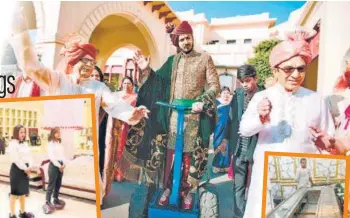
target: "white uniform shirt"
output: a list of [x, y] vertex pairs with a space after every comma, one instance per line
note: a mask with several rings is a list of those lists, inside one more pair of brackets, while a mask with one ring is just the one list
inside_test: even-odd
[[311, 187], [311, 183], [310, 180], [312, 173], [311, 175], [311, 170], [307, 168], [300, 168], [297, 170], [296, 177], [297, 185], [297, 189], [299, 189], [305, 187]]
[[[9, 144], [9, 150], [11, 161], [11, 162], [16, 164], [18, 168], [19, 168], [22, 170], [26, 170], [32, 167], [33, 165], [33, 161], [32, 154], [26, 142], [22, 143], [19, 143], [18, 140], [11, 140]], [[26, 165], [27, 163], [29, 166], [28, 168]]]
[[64, 148], [62, 144], [58, 142], [52, 142], [52, 141], [48, 143], [48, 155], [50, 160], [55, 166], [60, 168], [61, 166], [61, 164], [57, 161], [62, 161], [64, 164], [65, 166], [68, 161], [65, 156], [64, 152]]

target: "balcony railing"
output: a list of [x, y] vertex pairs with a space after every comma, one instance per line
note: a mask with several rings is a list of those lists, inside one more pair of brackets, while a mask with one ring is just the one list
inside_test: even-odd
[[248, 59], [250, 55], [250, 53], [244, 53], [240, 52], [242, 53], [237, 53], [219, 54], [213, 54], [211, 55], [216, 66], [231, 66], [231, 67], [243, 65]]

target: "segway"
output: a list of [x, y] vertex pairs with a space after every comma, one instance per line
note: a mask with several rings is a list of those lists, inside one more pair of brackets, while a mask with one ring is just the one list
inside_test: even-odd
[[55, 210], [55, 206], [51, 205], [53, 206], [50, 206], [45, 203], [42, 207], [44, 215], [45, 214], [50, 214], [54, 212]]
[[185, 114], [191, 113], [193, 100], [183, 100], [173, 102], [178, 102], [180, 103], [170, 104], [162, 102], [157, 102], [156, 104], [161, 106], [170, 108], [178, 112], [176, 143], [174, 152], [175, 156], [173, 168], [173, 183], [168, 204], [163, 206], [159, 205], [158, 203], [164, 189], [157, 188], [153, 185], [146, 186], [143, 182], [135, 191], [131, 197], [129, 208], [129, 218], [156, 218], [160, 217], [175, 218], [219, 218], [219, 213], [218, 194], [215, 186], [210, 183], [210, 179], [208, 175], [208, 180], [199, 186], [196, 193], [192, 193], [193, 204], [191, 209], [187, 210], [182, 209], [180, 200], [181, 198], [180, 193], [182, 158], [184, 143], [184, 122]]
[[56, 210], [60, 210], [64, 209], [65, 205], [65, 202], [62, 200], [58, 200], [59, 202], [59, 204], [54, 204], [56, 203], [53, 204]]
[[[25, 217], [28, 218], [35, 218], [34, 214], [30, 212], [26, 212], [25, 215], [26, 213]], [[20, 215], [19, 217], [21, 217]]]
[[59, 200], [59, 204], [52, 204], [52, 206], [46, 205], [48, 204], [43, 205], [42, 209], [43, 208], [44, 215], [45, 214], [50, 214], [54, 212], [56, 210], [60, 210], [64, 209], [65, 205], [65, 202], [63, 200]]

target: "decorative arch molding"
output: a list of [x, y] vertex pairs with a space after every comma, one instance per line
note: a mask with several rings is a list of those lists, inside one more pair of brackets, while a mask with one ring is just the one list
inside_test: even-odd
[[[100, 5], [91, 12], [84, 21], [79, 31], [80, 34], [88, 40], [91, 36], [91, 35], [94, 30], [102, 20], [106, 18], [107, 16], [115, 14], [119, 15], [123, 15], [127, 17], [135, 24], [143, 20], [146, 24], [150, 24], [146, 18], [145, 10], [144, 6], [142, 6], [141, 2], [109, 2]], [[131, 16], [134, 19], [130, 19]]]
[[[131, 21], [140, 31], [147, 43], [149, 47], [150, 54], [157, 60], [159, 61], [159, 54], [158, 50], [160, 49], [157, 44], [153, 33], [158, 33], [159, 31], [158, 25], [153, 25], [158, 22], [159, 22], [159, 18], [152, 13], [148, 8], [143, 5], [143, 2], [135, 2], [118, 1], [114, 2], [110, 2], [104, 3], [100, 5], [96, 8], [87, 16], [82, 25], [78, 31], [78, 33], [88, 41], [96, 27], [100, 24], [102, 20], [111, 15], [116, 15], [124, 17]], [[158, 62], [153, 64], [159, 64]]]

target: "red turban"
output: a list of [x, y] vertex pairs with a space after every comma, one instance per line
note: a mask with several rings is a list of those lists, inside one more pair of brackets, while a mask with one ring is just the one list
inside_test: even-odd
[[178, 47], [179, 34], [180, 35], [185, 34], [189, 34], [193, 35], [193, 31], [191, 26], [187, 21], [183, 21], [180, 25], [173, 30], [173, 28], [168, 28], [168, 26], [166, 32], [170, 33], [171, 40], [174, 46]]
[[81, 36], [77, 34], [73, 33], [68, 36], [64, 39], [65, 43], [64, 47], [61, 49], [60, 54], [64, 56], [64, 60], [63, 58], [55, 70], [58, 72], [64, 72], [68, 74], [72, 73], [73, 67], [74, 65], [78, 63], [81, 58], [87, 55], [91, 56], [91, 58], [96, 59], [96, 58], [98, 51], [94, 45], [90, 44], [84, 42], [84, 38]]
[[300, 29], [293, 32], [287, 34], [287, 40], [284, 41], [275, 46], [272, 50], [270, 54], [269, 61], [271, 67], [275, 67], [284, 62], [296, 56], [301, 56], [307, 64], [311, 62], [312, 58], [312, 55], [309, 44], [306, 40], [314, 36], [316, 32], [314, 31], [310, 33]]
[[350, 71], [345, 71], [343, 75], [339, 76], [336, 82], [336, 84], [334, 88], [334, 91], [342, 91], [348, 89], [346, 88], [350, 88]]
[[69, 44], [71, 45], [65, 46], [65, 47], [61, 52], [62, 55], [64, 55], [67, 61], [67, 64], [73, 66], [83, 57], [87, 55], [91, 56], [94, 60], [95, 58], [96, 60], [97, 50], [94, 45], [90, 44], [80, 44], [76, 42], [72, 43]]

